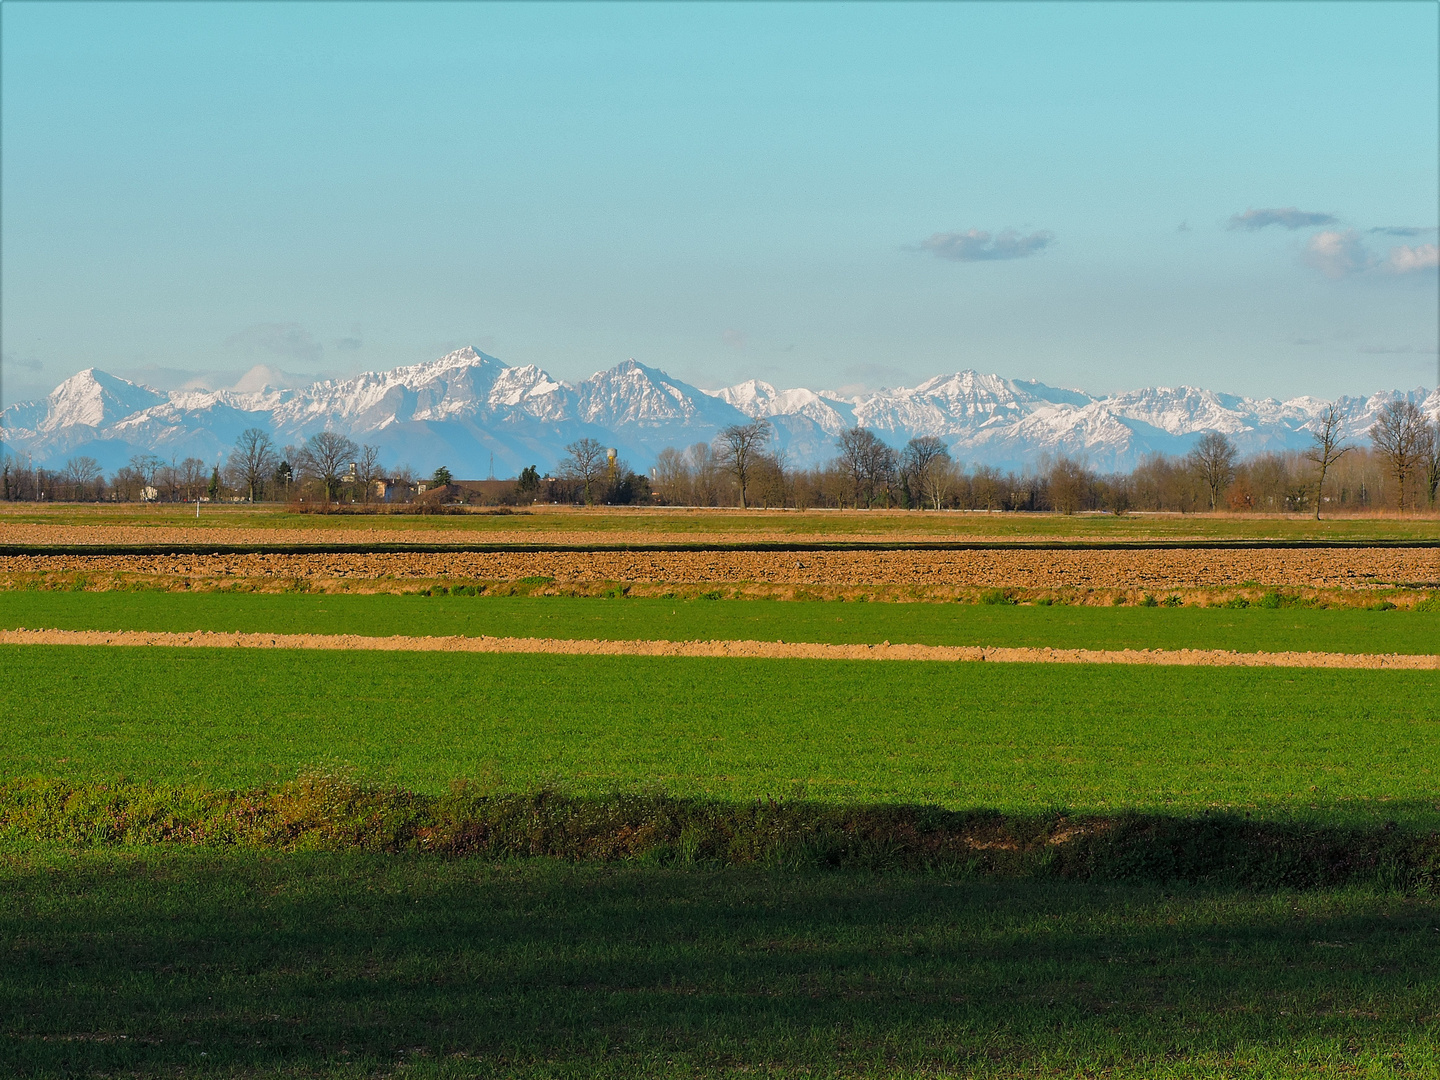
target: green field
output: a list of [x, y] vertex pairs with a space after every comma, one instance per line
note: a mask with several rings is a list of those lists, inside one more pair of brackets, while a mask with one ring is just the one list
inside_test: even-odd
[[942, 876], [570, 866], [541, 861], [500, 865], [424, 858], [188, 852], [75, 853], [42, 849], [0, 857], [0, 1071], [12, 1076], [659, 1077], [681, 1076], [1096, 1077], [1421, 1077], [1440, 1073], [1440, 968], [1434, 963], [1440, 915], [1433, 902], [1363, 891], [1262, 896], [1213, 891], [952, 880]]
[[[930, 869], [820, 870], [821, 862], [689, 866], [646, 855], [606, 864], [167, 844], [64, 848], [11, 833], [0, 845], [0, 1075], [48, 1077], [704, 1077], [1259, 1078], [1440, 1076], [1440, 906], [1426, 887], [1358, 869], [1347, 888], [1249, 891], [1158, 876], [1062, 881], [1033, 859], [1034, 877], [984, 877], [961, 860]], [[1151, 812], [1210, 828], [1210, 810], [1305, 839], [1348, 827], [1422, 846], [1440, 823], [1440, 671], [1074, 666], [269, 650], [0, 646], [0, 776], [73, 780], [92, 806], [121, 798], [114, 780], [231, 788], [271, 787], [313, 773], [437, 794], [466, 777], [481, 791], [664, 792], [743, 803], [765, 797], [825, 804], [923, 803], [1017, 814]], [[1287, 609], [1120, 608], [466, 596], [0, 592], [0, 626], [632, 638], [740, 638], [1020, 645], [1436, 652], [1436, 612]], [[1283, 859], [1262, 843], [1244, 847], [1260, 881]]]
[[482, 540], [490, 533], [652, 533], [656, 541], [679, 540], [698, 534], [733, 533], [757, 538], [828, 536], [882, 539], [888, 535], [920, 536], [935, 539], [973, 537], [1129, 539], [1436, 539], [1440, 521], [1433, 515], [1402, 518], [1385, 516], [1326, 519], [1275, 515], [1089, 514], [869, 511], [803, 511], [660, 508], [556, 509], [536, 506], [508, 514], [410, 515], [295, 514], [280, 506], [206, 506], [198, 519], [192, 506], [17, 505], [0, 507], [0, 523], [140, 527], [179, 529], [319, 529], [353, 533], [358, 543], [369, 530], [451, 532], [457, 541]]
[[741, 639], [849, 643], [898, 643], [1106, 649], [1178, 648], [1369, 653], [1440, 653], [1440, 611], [1370, 611], [1357, 609], [1167, 608], [724, 600], [675, 601], [651, 598], [492, 597], [399, 595], [0, 591], [0, 628], [190, 631], [198, 630], [368, 635], [482, 635], [624, 640], [688, 640]]
[[288, 780], [307, 768], [353, 768], [359, 777], [433, 792], [464, 776], [520, 790], [551, 782], [583, 794], [660, 785], [673, 793], [738, 799], [796, 795], [827, 800], [889, 800], [1018, 811], [1143, 809], [1185, 813], [1220, 807], [1250, 807], [1262, 813], [1373, 814], [1430, 821], [1440, 769], [1440, 672], [871, 662], [14, 646], [0, 649], [8, 689], [0, 699], [0, 774], [90, 778], [113, 776], [240, 786]]

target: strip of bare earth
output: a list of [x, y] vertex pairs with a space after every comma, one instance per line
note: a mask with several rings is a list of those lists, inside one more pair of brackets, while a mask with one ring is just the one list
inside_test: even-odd
[[43, 573], [134, 574], [206, 579], [368, 580], [445, 579], [518, 581], [545, 576], [560, 585], [597, 581], [638, 583], [744, 582], [802, 586], [875, 585], [1059, 588], [1141, 588], [1155, 591], [1254, 584], [1263, 586], [1367, 589], [1400, 582], [1426, 587], [1440, 586], [1440, 549], [1420, 547], [1338, 549], [1190, 550], [1186, 549], [1066, 550], [733, 551], [611, 551], [397, 552], [308, 554], [280, 553], [107, 555], [99, 554], [0, 555], [0, 576]]
[[1440, 669], [1440, 655], [1360, 654], [1309, 652], [1268, 652], [1246, 653], [1218, 650], [1105, 650], [892, 644], [839, 644], [772, 642], [748, 640], [679, 641], [578, 640], [542, 638], [444, 636], [432, 637], [246, 633], [231, 632], [73, 631], [24, 628], [0, 631], [0, 645], [53, 645], [295, 649], [643, 656], [1029, 663], [1112, 664], [1380, 669]]

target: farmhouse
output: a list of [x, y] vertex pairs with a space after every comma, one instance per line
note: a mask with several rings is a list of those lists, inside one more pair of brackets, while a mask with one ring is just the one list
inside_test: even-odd
[[372, 481], [372, 497], [383, 503], [407, 503], [413, 501], [417, 493], [417, 484], [400, 478], [381, 478]]

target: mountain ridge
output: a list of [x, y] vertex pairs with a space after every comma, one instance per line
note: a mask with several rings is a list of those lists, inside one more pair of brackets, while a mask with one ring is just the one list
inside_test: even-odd
[[[701, 390], [632, 358], [572, 385], [533, 365], [513, 366], [468, 346], [431, 361], [300, 386], [160, 391], [89, 367], [64, 381], [44, 399], [13, 404], [0, 415], [0, 435], [7, 449], [54, 468], [77, 454], [90, 454], [111, 470], [138, 452], [221, 461], [242, 429], [263, 426], [284, 446], [327, 428], [380, 447], [385, 460], [426, 470], [444, 462], [458, 475], [483, 475], [493, 453], [497, 468], [513, 473], [530, 464], [553, 469], [570, 441], [588, 436], [614, 447], [643, 469], [661, 448], [708, 441], [725, 425], [765, 417], [792, 467], [815, 464], [833, 455], [838, 432], [859, 423], [897, 447], [918, 434], [944, 439], [956, 460], [1017, 469], [1060, 454], [1082, 458], [1101, 470], [1129, 468], [1149, 453], [1182, 453], [1206, 431], [1221, 431], [1247, 452], [1301, 448], [1309, 443], [1308, 427], [1329, 403], [1314, 397], [1256, 399], [1190, 386], [1144, 388], [1107, 397], [966, 369], [902, 387], [849, 397], [800, 387], [781, 389], [757, 378], [716, 390]], [[1382, 404], [1404, 396], [1433, 416], [1440, 416], [1440, 391], [1418, 389], [1339, 398], [1348, 437], [1361, 439]]]

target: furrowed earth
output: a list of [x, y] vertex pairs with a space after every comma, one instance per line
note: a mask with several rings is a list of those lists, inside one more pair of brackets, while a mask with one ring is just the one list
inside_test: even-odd
[[1440, 588], [1440, 548], [1406, 548], [1214, 550], [1155, 549], [1052, 551], [793, 551], [543, 552], [406, 553], [82, 555], [0, 555], [0, 576], [50, 573], [290, 580], [476, 579], [502, 581], [548, 578], [558, 584], [612, 582], [647, 584], [758, 583], [799, 586], [874, 585], [1162, 590], [1236, 586], [1242, 583], [1317, 588], [1381, 588], [1408, 583], [1420, 588]]

